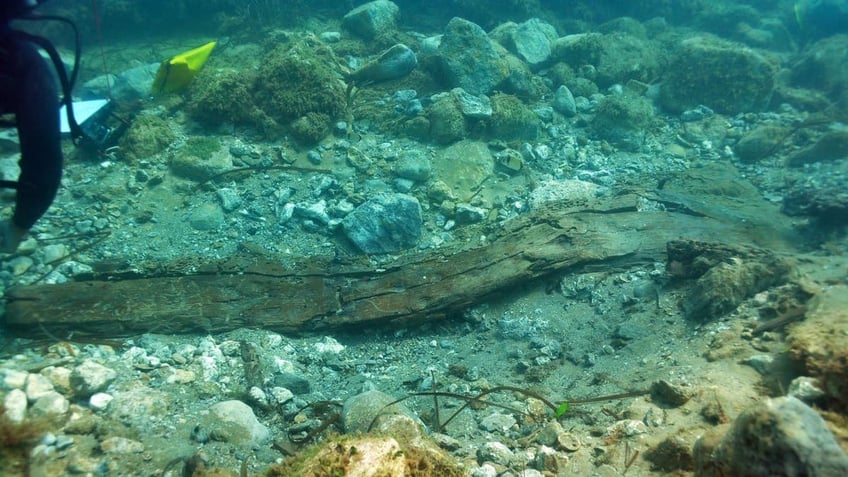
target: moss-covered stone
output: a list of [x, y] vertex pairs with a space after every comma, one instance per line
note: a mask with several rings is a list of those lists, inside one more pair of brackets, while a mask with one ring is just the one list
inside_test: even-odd
[[433, 103], [428, 109], [428, 116], [430, 128], [430, 136], [436, 142], [443, 144], [448, 144], [459, 140], [465, 137], [466, 133], [465, 119], [452, 96], [446, 96]]
[[680, 112], [703, 104], [719, 112], [729, 114], [760, 111], [768, 105], [774, 88], [778, 70], [776, 61], [744, 46], [710, 37], [697, 37], [684, 40], [674, 55], [664, 79], [660, 99], [663, 106], [673, 112]]
[[646, 82], [656, 79], [663, 63], [662, 50], [651, 41], [624, 33], [616, 32], [608, 34], [592, 33], [562, 37], [555, 44], [552, 57], [565, 62], [575, 69], [583, 65], [593, 65], [597, 73], [596, 81], [602, 88], [617, 83], [624, 83], [631, 79]]
[[193, 118], [204, 123], [217, 125], [228, 122], [233, 123], [244, 123], [253, 121], [260, 112], [254, 102], [252, 93], [255, 77], [249, 72], [230, 69], [204, 69], [192, 84], [189, 89], [187, 108]]
[[489, 133], [494, 139], [511, 140], [532, 140], [537, 137], [539, 130], [539, 120], [534, 112], [515, 96], [504, 94], [496, 94], [491, 98], [492, 106], [492, 116], [489, 122]]
[[330, 119], [327, 114], [310, 112], [296, 120], [291, 125], [291, 131], [295, 138], [305, 145], [312, 145], [316, 144], [326, 137], [330, 131], [329, 125]]
[[598, 102], [595, 116], [592, 122], [592, 127], [598, 136], [609, 141], [619, 147], [629, 150], [638, 150], [644, 139], [645, 130], [649, 127], [653, 117], [653, 107], [649, 100], [640, 96], [628, 94], [606, 96]]
[[334, 70], [330, 67], [331, 59], [321, 52], [302, 47], [289, 48], [282, 46], [273, 50], [265, 57], [258, 75], [256, 95], [263, 109], [274, 119], [282, 124], [286, 124], [309, 113], [321, 113], [333, 119], [345, 113], [347, 102], [346, 87]]
[[119, 145], [124, 156], [131, 160], [139, 160], [164, 151], [176, 138], [168, 122], [161, 118], [151, 115], [139, 115], [119, 141]]

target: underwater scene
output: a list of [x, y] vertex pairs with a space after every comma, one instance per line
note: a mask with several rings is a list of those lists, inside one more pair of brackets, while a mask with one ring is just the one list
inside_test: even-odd
[[0, 292], [0, 476], [363, 476], [600, 476], [848, 476], [848, 1], [844, 0], [497, 0], [240, 0], [5, 0], [0, 11]]

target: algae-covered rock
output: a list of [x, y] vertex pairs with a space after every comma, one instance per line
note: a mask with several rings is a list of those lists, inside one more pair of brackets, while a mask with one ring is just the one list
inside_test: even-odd
[[756, 128], [746, 133], [737, 143], [733, 148], [734, 152], [739, 159], [746, 162], [755, 162], [777, 152], [779, 147], [786, 138], [790, 132], [787, 128], [781, 126], [771, 125], [765, 125]]
[[328, 115], [314, 112], [310, 112], [291, 123], [291, 128], [292, 134], [302, 143], [306, 145], [313, 145], [319, 142], [329, 134], [330, 130], [330, 119]]
[[791, 67], [791, 80], [795, 85], [822, 90], [835, 96], [844, 93], [848, 88], [848, 35], [843, 34], [823, 39], [809, 46], [798, 61]]
[[187, 109], [194, 119], [209, 124], [217, 125], [224, 123], [243, 123], [255, 121], [262, 114], [255, 102], [253, 92], [255, 77], [249, 71], [229, 69], [207, 69], [203, 70], [189, 87]]
[[273, 50], [266, 56], [258, 74], [255, 93], [259, 106], [274, 119], [282, 124], [286, 124], [309, 113], [322, 113], [333, 119], [339, 116], [345, 111], [347, 102], [346, 87], [337, 74], [331, 67], [332, 61], [323, 51], [314, 51], [304, 47], [287, 48], [282, 46]]
[[367, 40], [370, 40], [386, 34], [394, 29], [396, 20], [399, 13], [399, 7], [394, 3], [388, 0], [377, 0], [358, 6], [343, 16], [343, 26], [355, 34]]
[[664, 61], [662, 50], [654, 43], [648, 40], [622, 33], [601, 34], [597, 33], [586, 33], [566, 36], [556, 40], [551, 57], [556, 61], [563, 61], [575, 69], [584, 65], [593, 65], [596, 71], [595, 81], [603, 88], [616, 83], [622, 84], [630, 80], [650, 82], [658, 76]]
[[414, 52], [407, 46], [403, 44], [395, 44], [395, 45], [381, 53], [378, 57], [362, 66], [351, 74], [349, 79], [357, 83], [374, 83], [402, 78], [412, 72], [417, 65], [417, 58]]
[[137, 116], [130, 127], [119, 141], [119, 145], [124, 155], [131, 160], [143, 159], [164, 151], [176, 138], [168, 122], [154, 115], [145, 114]]
[[694, 448], [695, 475], [702, 477], [741, 476], [757, 477], [776, 476], [835, 476], [848, 475], [848, 457], [821, 417], [813, 409], [794, 397], [780, 397], [759, 403], [746, 410], [734, 420], [725, 436], [719, 441], [712, 436], [699, 439]]
[[460, 140], [466, 136], [466, 128], [465, 119], [459, 106], [453, 97], [446, 95], [434, 102], [427, 110], [431, 137], [436, 143], [447, 144]]
[[465, 140], [446, 148], [434, 157], [432, 163], [432, 177], [434, 181], [441, 182], [446, 186], [445, 197], [454, 197], [466, 202], [470, 200], [483, 182], [493, 173], [494, 160], [486, 144], [478, 141]]
[[596, 114], [592, 122], [592, 127], [597, 135], [626, 150], [635, 151], [639, 149], [644, 141], [645, 133], [653, 118], [653, 107], [650, 101], [641, 96], [626, 93], [609, 95], [600, 100], [596, 108]]
[[191, 180], [202, 181], [233, 168], [232, 158], [228, 151], [222, 149], [217, 139], [209, 137], [194, 137], [189, 139], [183, 147], [175, 151], [170, 161], [171, 170], [177, 175]]
[[549, 60], [552, 50], [552, 46], [557, 37], [556, 29], [551, 25], [537, 18], [532, 18], [520, 24], [509, 22], [501, 25], [492, 32], [491, 36], [511, 52], [523, 60], [532, 68], [539, 67]]
[[733, 114], [763, 110], [769, 103], [774, 89], [778, 70], [776, 61], [742, 45], [710, 37], [696, 37], [684, 40], [674, 54], [664, 76], [660, 98], [662, 105], [669, 110], [678, 113], [702, 104], [722, 113]]
[[489, 93], [508, 76], [510, 68], [500, 52], [504, 49], [493, 41], [479, 25], [463, 19], [454, 17], [447, 25], [437, 51], [437, 61], [443, 81], [452, 87], [460, 87], [471, 94], [477, 95]]
[[504, 140], [534, 140], [539, 133], [540, 123], [538, 116], [517, 97], [505, 94], [496, 94], [491, 98], [492, 106], [492, 116], [489, 122], [489, 132], [494, 138]]

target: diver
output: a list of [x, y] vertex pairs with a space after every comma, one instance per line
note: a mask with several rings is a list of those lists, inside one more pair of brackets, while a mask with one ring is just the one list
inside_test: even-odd
[[3, 0], [0, 4], [0, 114], [13, 114], [18, 133], [21, 155], [19, 163], [20, 173], [17, 182], [0, 181], [0, 185], [17, 189], [13, 217], [0, 219], [0, 252], [12, 253], [17, 249], [25, 234], [42, 216], [52, 203], [60, 186], [63, 158], [60, 140], [59, 96], [58, 89], [49, 65], [27, 35], [12, 29], [10, 24], [12, 20], [27, 14], [45, 0]]

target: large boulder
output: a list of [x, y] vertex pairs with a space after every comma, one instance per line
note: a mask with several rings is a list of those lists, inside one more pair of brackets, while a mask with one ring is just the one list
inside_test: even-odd
[[391, 1], [387, 0], [376, 0], [359, 6], [347, 13], [343, 18], [343, 26], [350, 31], [359, 36], [368, 40], [381, 36], [394, 29], [396, 20], [399, 13], [399, 7]]
[[749, 477], [786, 476], [792, 477], [811, 476], [848, 476], [848, 455], [843, 451], [823, 420], [813, 409], [794, 397], [782, 397], [767, 400], [746, 410], [734, 421], [725, 435], [719, 441], [716, 433], [704, 435], [696, 443], [694, 451], [696, 477], [713, 477], [726, 476]]
[[769, 104], [775, 85], [778, 66], [775, 60], [744, 46], [712, 37], [705, 36], [689, 38], [682, 41], [673, 56], [670, 64], [664, 75], [660, 98], [662, 105], [671, 112], [681, 112], [704, 104], [716, 111], [727, 114], [762, 111]]

